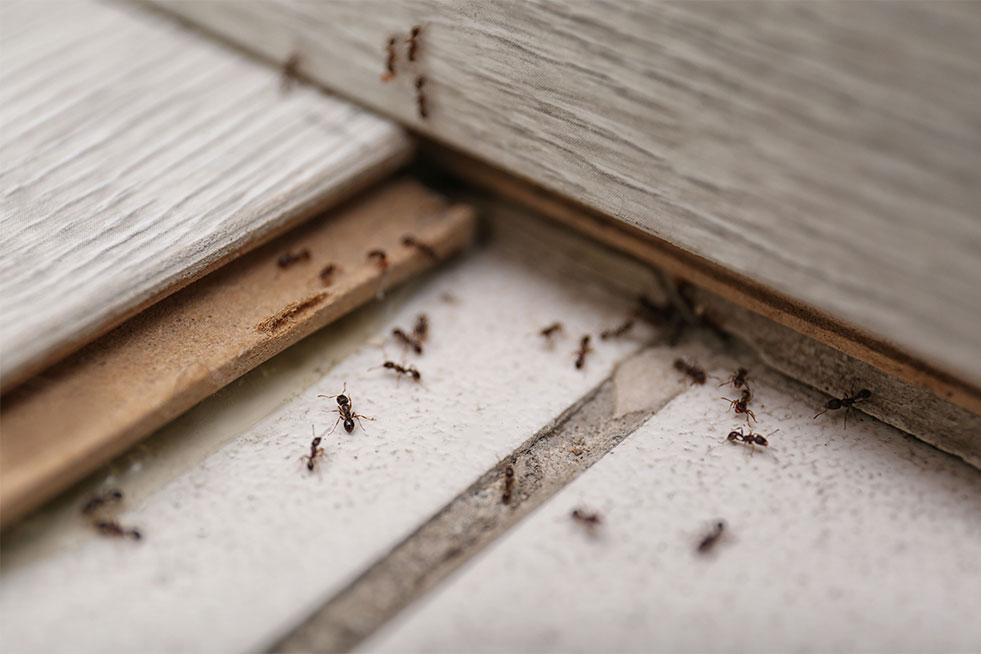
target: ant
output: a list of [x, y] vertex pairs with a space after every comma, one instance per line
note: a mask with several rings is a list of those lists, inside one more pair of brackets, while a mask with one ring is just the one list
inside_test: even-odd
[[418, 38], [421, 32], [422, 27], [418, 25], [411, 27], [410, 37], [406, 41], [409, 45], [407, 56], [409, 62], [415, 62], [419, 44]]
[[711, 532], [702, 538], [697, 547], [697, 552], [703, 555], [708, 554], [715, 546], [723, 535], [725, 528], [725, 524], [723, 521], [719, 520], [713, 527]]
[[302, 457], [300, 459], [306, 461], [306, 466], [308, 470], [312, 472], [315, 467], [316, 458], [325, 456], [325, 450], [320, 445], [322, 438], [315, 435], [315, 430], [313, 426], [310, 427], [314, 436], [310, 445], [310, 454]]
[[407, 334], [399, 328], [394, 328], [391, 334], [406, 347], [411, 348], [417, 354], [422, 354], [423, 350], [421, 343], [417, 340]]
[[550, 341], [554, 335], [563, 331], [563, 326], [561, 322], [556, 322], [552, 324], [541, 329], [538, 333], [543, 337]]
[[602, 517], [597, 513], [587, 513], [584, 509], [576, 508], [571, 513], [571, 518], [583, 526], [591, 535], [595, 534], [597, 527], [602, 524]]
[[368, 260], [375, 260], [380, 269], [386, 270], [389, 264], [387, 254], [382, 249], [377, 249], [370, 251], [367, 255]]
[[692, 384], [704, 385], [707, 377], [705, 371], [694, 363], [690, 364], [681, 359], [676, 359], [673, 364], [674, 368], [688, 376], [692, 379]]
[[502, 494], [502, 503], [506, 505], [510, 504], [512, 497], [512, 489], [514, 482], [514, 471], [512, 466], [508, 465], [505, 469], [504, 473], [505, 475], [504, 486], [504, 490]]
[[298, 78], [300, 74], [299, 69], [302, 59], [298, 52], [293, 52], [284, 63], [282, 69], [281, 88], [281, 92], [285, 94], [291, 91], [293, 84]]
[[815, 419], [829, 410], [837, 410], [842, 408], [846, 409], [845, 413], [844, 426], [847, 427], [847, 421], [848, 413], [856, 402], [869, 399], [871, 396], [871, 391], [867, 389], [861, 389], [858, 393], [852, 396], [847, 396], [841, 399], [833, 398], [825, 404], [823, 410], [816, 414], [813, 419]]
[[325, 286], [330, 284], [332, 282], [332, 278], [335, 273], [339, 271], [339, 267], [335, 264], [332, 263], [327, 265], [320, 271], [319, 276], [322, 282]]
[[724, 398], [726, 397], [720, 398], [730, 402], [730, 408], [737, 414], [745, 414], [746, 416], [747, 424], [749, 424], [749, 418], [752, 417], [753, 421], [758, 422], [753, 411], [748, 408], [748, 403], [752, 398], [752, 394], [748, 388], [743, 390], [740, 398], [736, 399]]
[[421, 381], [421, 373], [415, 368], [411, 366], [403, 366], [392, 361], [387, 361], [381, 366], [394, 371], [399, 375], [407, 375], [411, 377], [417, 382]]
[[763, 447], [768, 447], [768, 440], [763, 436], [759, 434], [754, 434], [751, 430], [749, 434], [744, 434], [742, 428], [737, 431], [733, 430], [727, 435], [726, 442], [734, 442], [749, 446], [751, 451], [755, 451], [755, 446], [759, 445]]
[[381, 79], [384, 83], [394, 78], [396, 75], [395, 65], [397, 56], [396, 48], [397, 38], [393, 36], [388, 39], [387, 44], [385, 49], [387, 54], [386, 65], [386, 71], [382, 74]]
[[585, 359], [588, 354], [594, 350], [590, 345], [590, 335], [584, 335], [580, 341], [579, 349], [577, 351], [577, 358], [575, 364], [576, 369], [582, 369], [585, 363]]
[[118, 489], [110, 489], [89, 499], [82, 507], [81, 512], [84, 515], [91, 515], [101, 508], [109, 504], [114, 504], [123, 500], [123, 493]]
[[295, 253], [289, 252], [282, 254], [278, 259], [277, 264], [281, 269], [285, 269], [300, 261], [305, 261], [310, 259], [310, 252], [306, 249], [302, 249]]
[[94, 526], [99, 533], [104, 535], [116, 537], [128, 537], [134, 540], [138, 540], [142, 539], [142, 535], [139, 530], [132, 528], [123, 528], [117, 521], [108, 519], [95, 521]]
[[411, 235], [407, 235], [402, 238], [402, 245], [409, 247], [414, 247], [433, 261], [439, 261], [439, 256], [433, 248], [429, 245], [420, 241]]
[[413, 329], [413, 335], [417, 343], [422, 343], [427, 339], [429, 326], [428, 317], [424, 314], [420, 314], [417, 319]]
[[415, 84], [418, 113], [420, 117], [424, 119], [428, 118], [428, 113], [426, 100], [426, 96], [423, 90], [423, 87], [427, 81], [425, 77], [420, 75], [415, 78]]
[[338, 408], [333, 410], [340, 415], [330, 431], [332, 433], [338, 424], [343, 418], [343, 424], [345, 431], [350, 434], [354, 429], [354, 421], [357, 420], [362, 429], [364, 429], [361, 419], [374, 420], [374, 418], [358, 414], [353, 411], [353, 405], [351, 399], [346, 393], [346, 382], [342, 393], [335, 396], [321, 395], [317, 397], [329, 398], [336, 398]]
[[631, 330], [635, 324], [635, 319], [631, 318], [616, 328], [605, 330], [600, 335], [601, 340], [608, 340], [612, 338], [617, 338], [622, 336]]
[[721, 387], [730, 384], [737, 389], [745, 386], [745, 390], [749, 390], [749, 385], [747, 379], [749, 372], [746, 368], [738, 368], [735, 374], [731, 376], [721, 384], [718, 386]]

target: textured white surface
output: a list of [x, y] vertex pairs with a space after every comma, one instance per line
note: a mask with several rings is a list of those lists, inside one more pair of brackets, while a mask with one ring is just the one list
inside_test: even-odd
[[[620, 445], [462, 571], [363, 645], [364, 652], [810, 651], [977, 651], [981, 645], [981, 590], [981, 477], [975, 469], [873, 420], [850, 421], [846, 432], [838, 421], [812, 420], [813, 406], [770, 386], [757, 389], [759, 431], [781, 430], [770, 437], [773, 452], [757, 451], [752, 457], [744, 447], [720, 442], [738, 422], [727, 411], [713, 383], [681, 394]], [[711, 556], [697, 557], [694, 546], [717, 518], [727, 521], [730, 533]], [[601, 511], [605, 522], [593, 540], [568, 515], [579, 505]]]
[[408, 137], [396, 125], [308, 87], [295, 86], [289, 96], [280, 94], [280, 73], [168, 20], [123, 6], [77, 0], [73, 2], [0, 2], [0, 153], [0, 341], [3, 345], [2, 376], [19, 375], [93, 336], [147, 302], [197, 276], [212, 265], [397, 165], [411, 152]]
[[[0, 623], [6, 651], [130, 652], [135, 651], [236, 651], [259, 649], [285, 632], [472, 482], [476, 477], [606, 376], [614, 363], [638, 346], [632, 341], [600, 344], [582, 372], [573, 368], [575, 340], [584, 332], [596, 333], [625, 316], [629, 305], [578, 275], [573, 262], [500, 243], [443, 272], [394, 314], [377, 336], [384, 339], [394, 325], [410, 326], [417, 312], [428, 312], [433, 332], [423, 357], [409, 359], [421, 369], [425, 387], [396, 382], [382, 369], [368, 370], [384, 361], [382, 350], [365, 346], [269, 416], [124, 514], [123, 522], [140, 526], [147, 536], [141, 544], [83, 537], [54, 553], [4, 569], [0, 586]], [[312, 424], [320, 430], [333, 424], [332, 401], [315, 398], [318, 393], [338, 393], [345, 381], [357, 411], [376, 418], [350, 436], [339, 430], [326, 439], [327, 459], [318, 472], [309, 475], [298, 458], [308, 450]], [[553, 351], [543, 348], [535, 330], [555, 320], [563, 320], [569, 333]], [[459, 297], [457, 305], [441, 300], [444, 291]], [[387, 355], [397, 359], [400, 350], [389, 341]]]

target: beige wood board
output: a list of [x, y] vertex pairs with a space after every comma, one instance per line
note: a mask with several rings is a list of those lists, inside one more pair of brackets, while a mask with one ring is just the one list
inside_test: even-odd
[[[305, 73], [316, 81], [454, 147], [712, 261], [977, 384], [981, 382], [981, 217], [981, 4], [938, 2], [819, 2], [449, 3], [430, 0], [400, 0], [393, 2], [158, 2], [154, 3], [277, 63], [301, 51]], [[388, 37], [405, 38], [413, 25], [422, 25], [416, 61], [408, 66], [406, 44], [399, 42], [395, 80], [382, 82]], [[424, 74], [428, 119], [418, 117], [413, 80]]]
[[5, 389], [177, 288], [391, 171], [411, 155], [411, 141], [397, 125], [314, 89], [298, 86], [283, 94], [279, 73], [167, 19], [122, 5], [79, 2], [0, 2], [0, 339], [3, 349], [0, 382]]
[[[470, 242], [475, 222], [471, 209], [461, 205], [449, 206], [443, 198], [410, 181], [393, 182], [299, 228], [212, 273], [135, 316], [112, 331], [5, 395], [0, 410], [0, 520], [5, 525], [81, 478], [202, 399], [295, 342], [377, 296], [381, 292], [436, 263], [417, 249], [402, 245], [402, 237], [410, 234], [433, 247], [441, 260]], [[283, 269], [277, 265], [281, 254], [309, 250], [310, 258]], [[387, 269], [366, 258], [366, 253], [379, 247], [388, 253]], [[319, 273], [330, 262], [339, 267], [325, 286]]]

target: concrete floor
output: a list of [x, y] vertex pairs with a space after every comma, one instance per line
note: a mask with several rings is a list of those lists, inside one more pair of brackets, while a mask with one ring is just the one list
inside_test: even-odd
[[[189, 413], [116, 464], [105, 481], [122, 486], [131, 499], [120, 519], [144, 530], [140, 544], [95, 537], [77, 514], [90, 486], [77, 490], [4, 539], [0, 586], [0, 624], [5, 652], [254, 651], [275, 643], [553, 418], [608, 377], [616, 364], [634, 355], [653, 331], [639, 331], [629, 340], [599, 343], [582, 371], [573, 366], [577, 337], [613, 326], [629, 314], [632, 299], [586, 271], [572, 249], [505, 230], [455, 264], [297, 346]], [[981, 475], [965, 464], [873, 420], [811, 419], [823, 397], [764, 374], [757, 391], [759, 431], [771, 435], [771, 449], [751, 453], [722, 439], [741, 422], [727, 410], [716, 382], [686, 389], [596, 464], [361, 646], [364, 651], [808, 650], [981, 650], [981, 628], [974, 618], [981, 594]], [[403, 354], [387, 336], [394, 326], [409, 327], [418, 313], [428, 313], [433, 332], [423, 357], [406, 357], [423, 372], [422, 385], [396, 381], [378, 364]], [[345, 382], [358, 412], [375, 418], [349, 436], [339, 429], [325, 439], [326, 458], [311, 475], [300, 462], [312, 436], [334, 424], [333, 402], [315, 396], [340, 392]], [[655, 377], [681, 382], [667, 363], [674, 356], [695, 357], [720, 377], [736, 364], [694, 342], [662, 355]], [[722, 517], [729, 531], [710, 557], [696, 556], [695, 546], [710, 524]], [[593, 537], [568, 517], [577, 505], [601, 512], [603, 523]], [[536, 330], [559, 319], [567, 331], [552, 350], [543, 346]], [[643, 397], [646, 381], [616, 387]]]

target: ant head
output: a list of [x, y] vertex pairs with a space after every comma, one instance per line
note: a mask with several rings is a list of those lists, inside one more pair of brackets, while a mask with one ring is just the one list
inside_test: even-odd
[[347, 406], [351, 403], [349, 399], [346, 395], [342, 394], [337, 396], [337, 404], [342, 407]]
[[721, 532], [725, 527], [725, 522], [721, 520], [718, 520], [715, 526], [716, 530]]
[[513, 467], [509, 465], [505, 469], [505, 476], [508, 477], [512, 477], [514, 476], [514, 472]]
[[410, 373], [413, 378], [417, 381], [421, 380], [421, 375], [419, 371], [415, 369], [410, 369]]
[[863, 389], [858, 392], [857, 397], [863, 399], [867, 399], [871, 397], [871, 391], [867, 389]]
[[686, 366], [685, 362], [681, 359], [676, 359], [673, 364], [674, 368], [680, 371], [681, 371], [685, 370]]
[[384, 361], [383, 367], [387, 369], [394, 369], [396, 366], [395, 362], [390, 361], [386, 361], [385, 363]]
[[727, 437], [727, 441], [732, 441], [736, 440], [740, 437], [742, 436], [742, 431], [741, 428], [738, 432], [734, 430], [729, 433]]
[[315, 447], [319, 445], [321, 441], [321, 437], [318, 436], [313, 439], [311, 443], [312, 446]]
[[110, 493], [110, 497], [117, 500], [122, 499], [123, 495], [123, 493], [118, 489], [113, 489]]
[[745, 368], [740, 367], [737, 371], [737, 376], [740, 377], [745, 377], [750, 372]]

